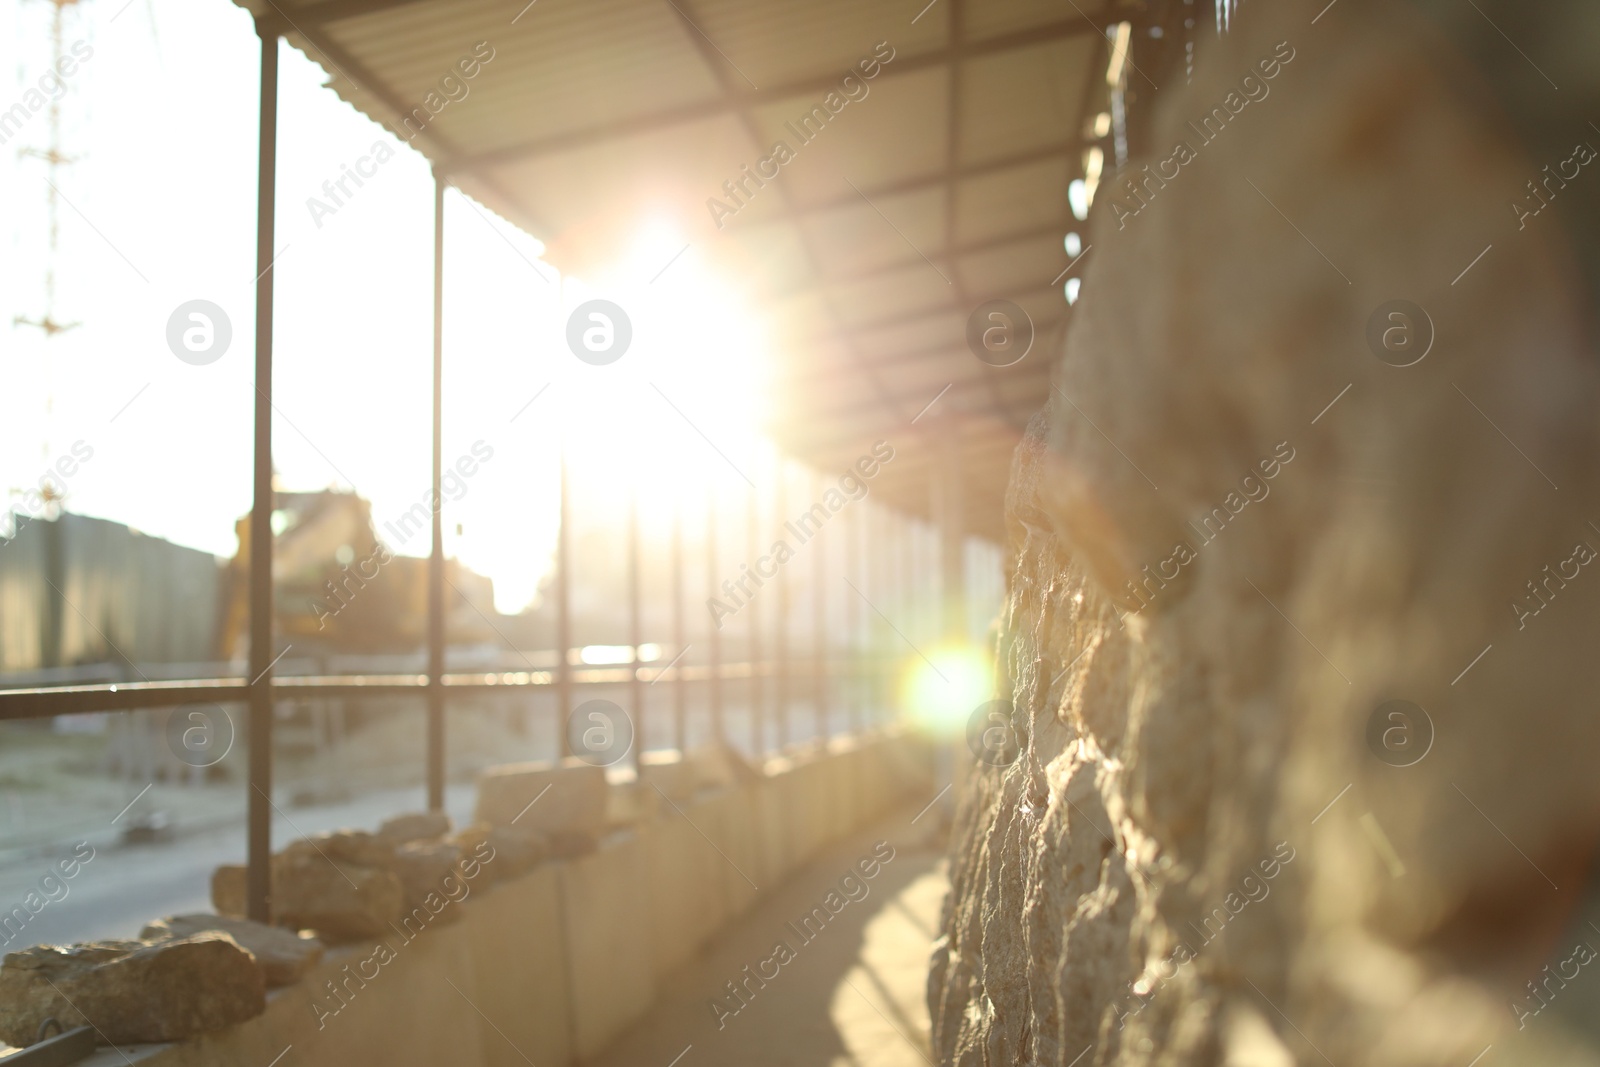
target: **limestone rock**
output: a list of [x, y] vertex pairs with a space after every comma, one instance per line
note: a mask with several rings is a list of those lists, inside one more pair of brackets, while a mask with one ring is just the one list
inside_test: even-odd
[[211, 899], [213, 907], [219, 915], [243, 919], [247, 913], [247, 867], [237, 864], [222, 864], [213, 871], [211, 882]]
[[246, 951], [225, 934], [211, 933], [150, 945], [135, 941], [102, 941], [69, 947], [39, 946], [6, 955], [0, 967], [0, 1038], [15, 1046], [32, 1044], [42, 1021], [55, 1016], [67, 1029], [92, 1023], [104, 1040], [118, 1045], [179, 1040], [243, 1022], [265, 1011], [266, 987], [262, 970]]
[[508, 880], [532, 869], [551, 855], [549, 841], [543, 834], [517, 826], [493, 826], [483, 823], [474, 823], [455, 834], [450, 841], [461, 850], [463, 873], [478, 871], [473, 881], [483, 885], [488, 881]]
[[383, 935], [391, 930], [390, 924], [405, 910], [406, 890], [401, 880], [388, 866], [364, 866], [353, 862], [334, 859], [309, 848], [290, 847], [273, 861], [273, 920], [292, 929], [311, 929], [329, 943], [340, 943]]
[[[395, 872], [395, 852], [364, 831], [338, 831], [292, 842], [272, 858], [270, 906], [273, 924], [296, 930], [314, 929], [331, 944], [382, 934], [407, 897], [401, 878]], [[247, 911], [247, 867], [225, 863], [214, 870], [212, 878], [212, 904], [219, 915], [243, 920]]]
[[[457, 887], [453, 891], [459, 896], [462, 879], [459, 867], [462, 857], [461, 849], [456, 845], [444, 842], [414, 841], [397, 848], [390, 867], [399, 878], [405, 893], [405, 908], [409, 910], [424, 902], [429, 894], [447, 897], [446, 877]], [[446, 921], [453, 921], [460, 914], [452, 907], [446, 914]]]
[[262, 970], [268, 987], [282, 987], [298, 981], [323, 957], [324, 945], [311, 934], [294, 932], [240, 918], [200, 913], [166, 917], [146, 925], [140, 933], [140, 940], [153, 943], [181, 940], [210, 932], [224, 933], [252, 955]]
[[316, 834], [290, 842], [278, 853], [279, 857], [297, 862], [315, 857], [369, 867], [384, 867], [390, 863], [394, 852], [394, 844], [366, 831], [346, 829]]
[[427, 841], [442, 838], [451, 832], [452, 827], [450, 817], [442, 812], [424, 812], [399, 815], [385, 820], [381, 825], [376, 836], [381, 843], [394, 847], [415, 841]]
[[604, 770], [571, 758], [559, 765], [529, 763], [495, 766], [481, 773], [478, 780], [478, 800], [475, 821], [497, 826], [513, 826], [545, 833], [560, 832], [596, 842], [605, 832], [608, 785]]

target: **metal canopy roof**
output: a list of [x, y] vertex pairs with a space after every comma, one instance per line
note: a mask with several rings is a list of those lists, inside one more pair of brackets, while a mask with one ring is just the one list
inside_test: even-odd
[[[898, 456], [873, 486], [882, 499], [917, 513], [927, 511], [931, 435], [959, 434], [969, 531], [1000, 540], [1009, 455], [1029, 416], [1043, 404], [1067, 306], [1058, 279], [1069, 262], [1062, 240], [1072, 224], [1067, 191], [1090, 133], [1085, 122], [1105, 105], [1107, 0], [945, 0], [866, 4], [850, 0], [535, 0], [236, 0], [324, 67], [341, 97], [403, 137], [405, 116], [445, 98], [439, 82], [482, 41], [494, 56], [411, 140], [445, 179], [546, 243], [550, 261], [571, 272], [608, 257], [643, 218], [665, 214], [744, 291], [774, 340], [782, 421], [768, 429], [787, 452], [824, 469], [845, 466], [881, 437], [895, 444]], [[998, 296], [1022, 305], [1037, 327], [1033, 352], [1014, 367], [993, 368], [975, 359], [965, 340], [967, 317], [980, 302]], [[884, 41], [894, 55], [809, 143], [785, 128], [818, 107]], [[795, 158], [718, 228], [706, 203], [761, 161], [781, 139]], [[947, 385], [949, 389], [915, 426], [911, 422]]]

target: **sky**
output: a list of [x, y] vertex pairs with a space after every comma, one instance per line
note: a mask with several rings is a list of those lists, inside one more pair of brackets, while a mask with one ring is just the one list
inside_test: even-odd
[[[50, 170], [26, 151], [50, 146], [49, 110], [37, 110], [0, 149], [0, 201], [10, 206], [0, 230], [0, 486], [13, 504], [61, 457], [93, 451], [66, 479], [66, 507], [226, 557], [236, 552], [235, 521], [250, 510], [259, 42], [248, 13], [223, 0], [87, 0], [66, 9], [63, 48], [82, 58], [60, 98], [62, 151], [74, 161], [58, 168], [58, 253], [48, 254]], [[743, 474], [774, 462], [756, 430], [765, 416], [767, 350], [758, 324], [689, 248], [656, 283], [648, 280], [686, 243], [663, 225], [645, 225], [628, 257], [591, 279], [563, 278], [539, 257], [543, 245], [452, 190], [446, 196], [444, 464], [492, 450], [445, 509], [446, 552], [495, 579], [497, 608], [516, 612], [531, 598], [554, 549], [558, 443], [566, 440], [575, 506], [623, 514], [619, 485], [638, 485], [648, 528], [715, 485], [723, 497], [748, 490]], [[432, 334], [432, 178], [423, 158], [337, 98], [319, 67], [285, 44], [280, 53], [273, 453], [282, 489], [354, 488], [371, 501], [379, 535], [429, 489]], [[11, 0], [0, 11], [0, 112], [33, 100], [52, 59], [48, 2]], [[634, 315], [634, 343], [626, 357], [604, 368], [574, 360], [562, 341], [568, 311], [596, 295], [616, 299]], [[175, 309], [196, 299], [220, 306], [231, 327], [231, 344], [217, 361], [197, 366], [177, 359], [166, 340]], [[383, 154], [375, 174], [331, 214], [308, 207], [345, 165]], [[50, 338], [15, 320], [44, 314], [46, 263], [55, 262], [55, 320], [76, 325]], [[390, 546], [405, 554], [426, 555], [426, 536]]]

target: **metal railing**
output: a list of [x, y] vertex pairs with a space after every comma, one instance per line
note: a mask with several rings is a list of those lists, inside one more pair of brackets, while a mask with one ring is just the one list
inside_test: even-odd
[[[709, 682], [708, 703], [715, 736], [723, 737], [723, 685], [736, 680], [751, 683], [753, 733], [764, 740], [768, 706], [779, 748], [792, 739], [789, 709], [803, 687], [811, 686], [817, 736], [826, 736], [831, 683], [843, 679], [868, 692], [885, 693], [892, 661], [864, 650], [832, 659], [820, 556], [814, 560], [816, 613], [811, 657], [791, 655], [788, 581], [780, 582], [776, 595], [778, 624], [770, 635], [759, 635], [756, 615], [748, 619], [751, 655], [761, 657], [770, 638], [770, 658], [725, 663], [715, 629], [708, 644], [709, 664], [640, 666], [638, 509], [630, 513], [629, 640], [636, 662], [620, 666], [573, 666], [567, 474], [563, 463], [557, 557], [557, 665], [551, 670], [446, 672], [445, 571], [439, 507], [434, 507], [427, 583], [426, 671], [406, 674], [286, 676], [275, 673], [274, 650], [272, 400], [278, 53], [284, 26], [266, 16], [257, 20], [261, 57], [253, 455], [253, 502], [248, 526], [249, 652], [245, 678], [196, 678], [0, 689], [0, 722], [93, 712], [118, 712], [229, 703], [246, 705], [248, 916], [260, 922], [269, 920], [274, 712], [279, 703], [343, 697], [423, 698], [426, 720], [425, 776], [429, 809], [443, 810], [445, 778], [445, 703], [450, 698], [469, 694], [554, 690], [563, 713], [570, 714], [576, 687], [627, 684], [636, 692], [659, 679], [674, 682], [671, 703], [679, 745], [685, 737], [688, 686]], [[432, 449], [432, 500], [442, 500], [442, 324], [444, 167], [435, 172]], [[683, 540], [680, 522], [673, 531], [675, 578], [672, 647], [684, 648]], [[888, 700], [860, 698], [851, 706], [853, 729], [866, 727], [865, 705], [888, 706]], [[562, 730], [562, 754], [571, 752], [566, 730]], [[898, 575], [900, 559], [887, 563]]]

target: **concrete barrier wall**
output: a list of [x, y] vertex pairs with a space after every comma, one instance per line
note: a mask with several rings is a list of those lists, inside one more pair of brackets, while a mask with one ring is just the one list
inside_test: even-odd
[[561, 865], [560, 872], [573, 1052], [579, 1063], [597, 1054], [634, 1019], [644, 1014], [653, 1002], [656, 985], [651, 963], [652, 917], [648, 904], [652, 875], [649, 852], [639, 832], [613, 838], [595, 852]]
[[[270, 1064], [291, 1045], [294, 1067], [343, 1067], [360, 1062], [390, 1067], [436, 1067], [437, 1063], [487, 1067], [562, 1067], [592, 1059], [649, 1010], [667, 977], [825, 846], [883, 814], [897, 801], [929, 795], [930, 762], [923, 745], [900, 735], [835, 741], [825, 753], [771, 760], [760, 779], [672, 804], [663, 803], [655, 817], [612, 835], [594, 853], [542, 866], [513, 880], [475, 890], [412, 941], [390, 938], [393, 959], [376, 966], [377, 942], [334, 949], [304, 982], [272, 994], [265, 1014], [238, 1027], [181, 1044], [124, 1050], [138, 1062], [156, 1067], [208, 1067], [217, 1063]], [[85, 1063], [106, 1067], [126, 1062], [115, 1050], [103, 1049]]]
[[477, 1017], [485, 1067], [525, 1067], [528, 1059], [537, 1064], [567, 1064], [572, 1058], [570, 984], [565, 966], [569, 953], [562, 901], [564, 864], [543, 866], [508, 884], [487, 890], [480, 900], [468, 899], [466, 925], [473, 967], [473, 1004], [483, 1015]]

